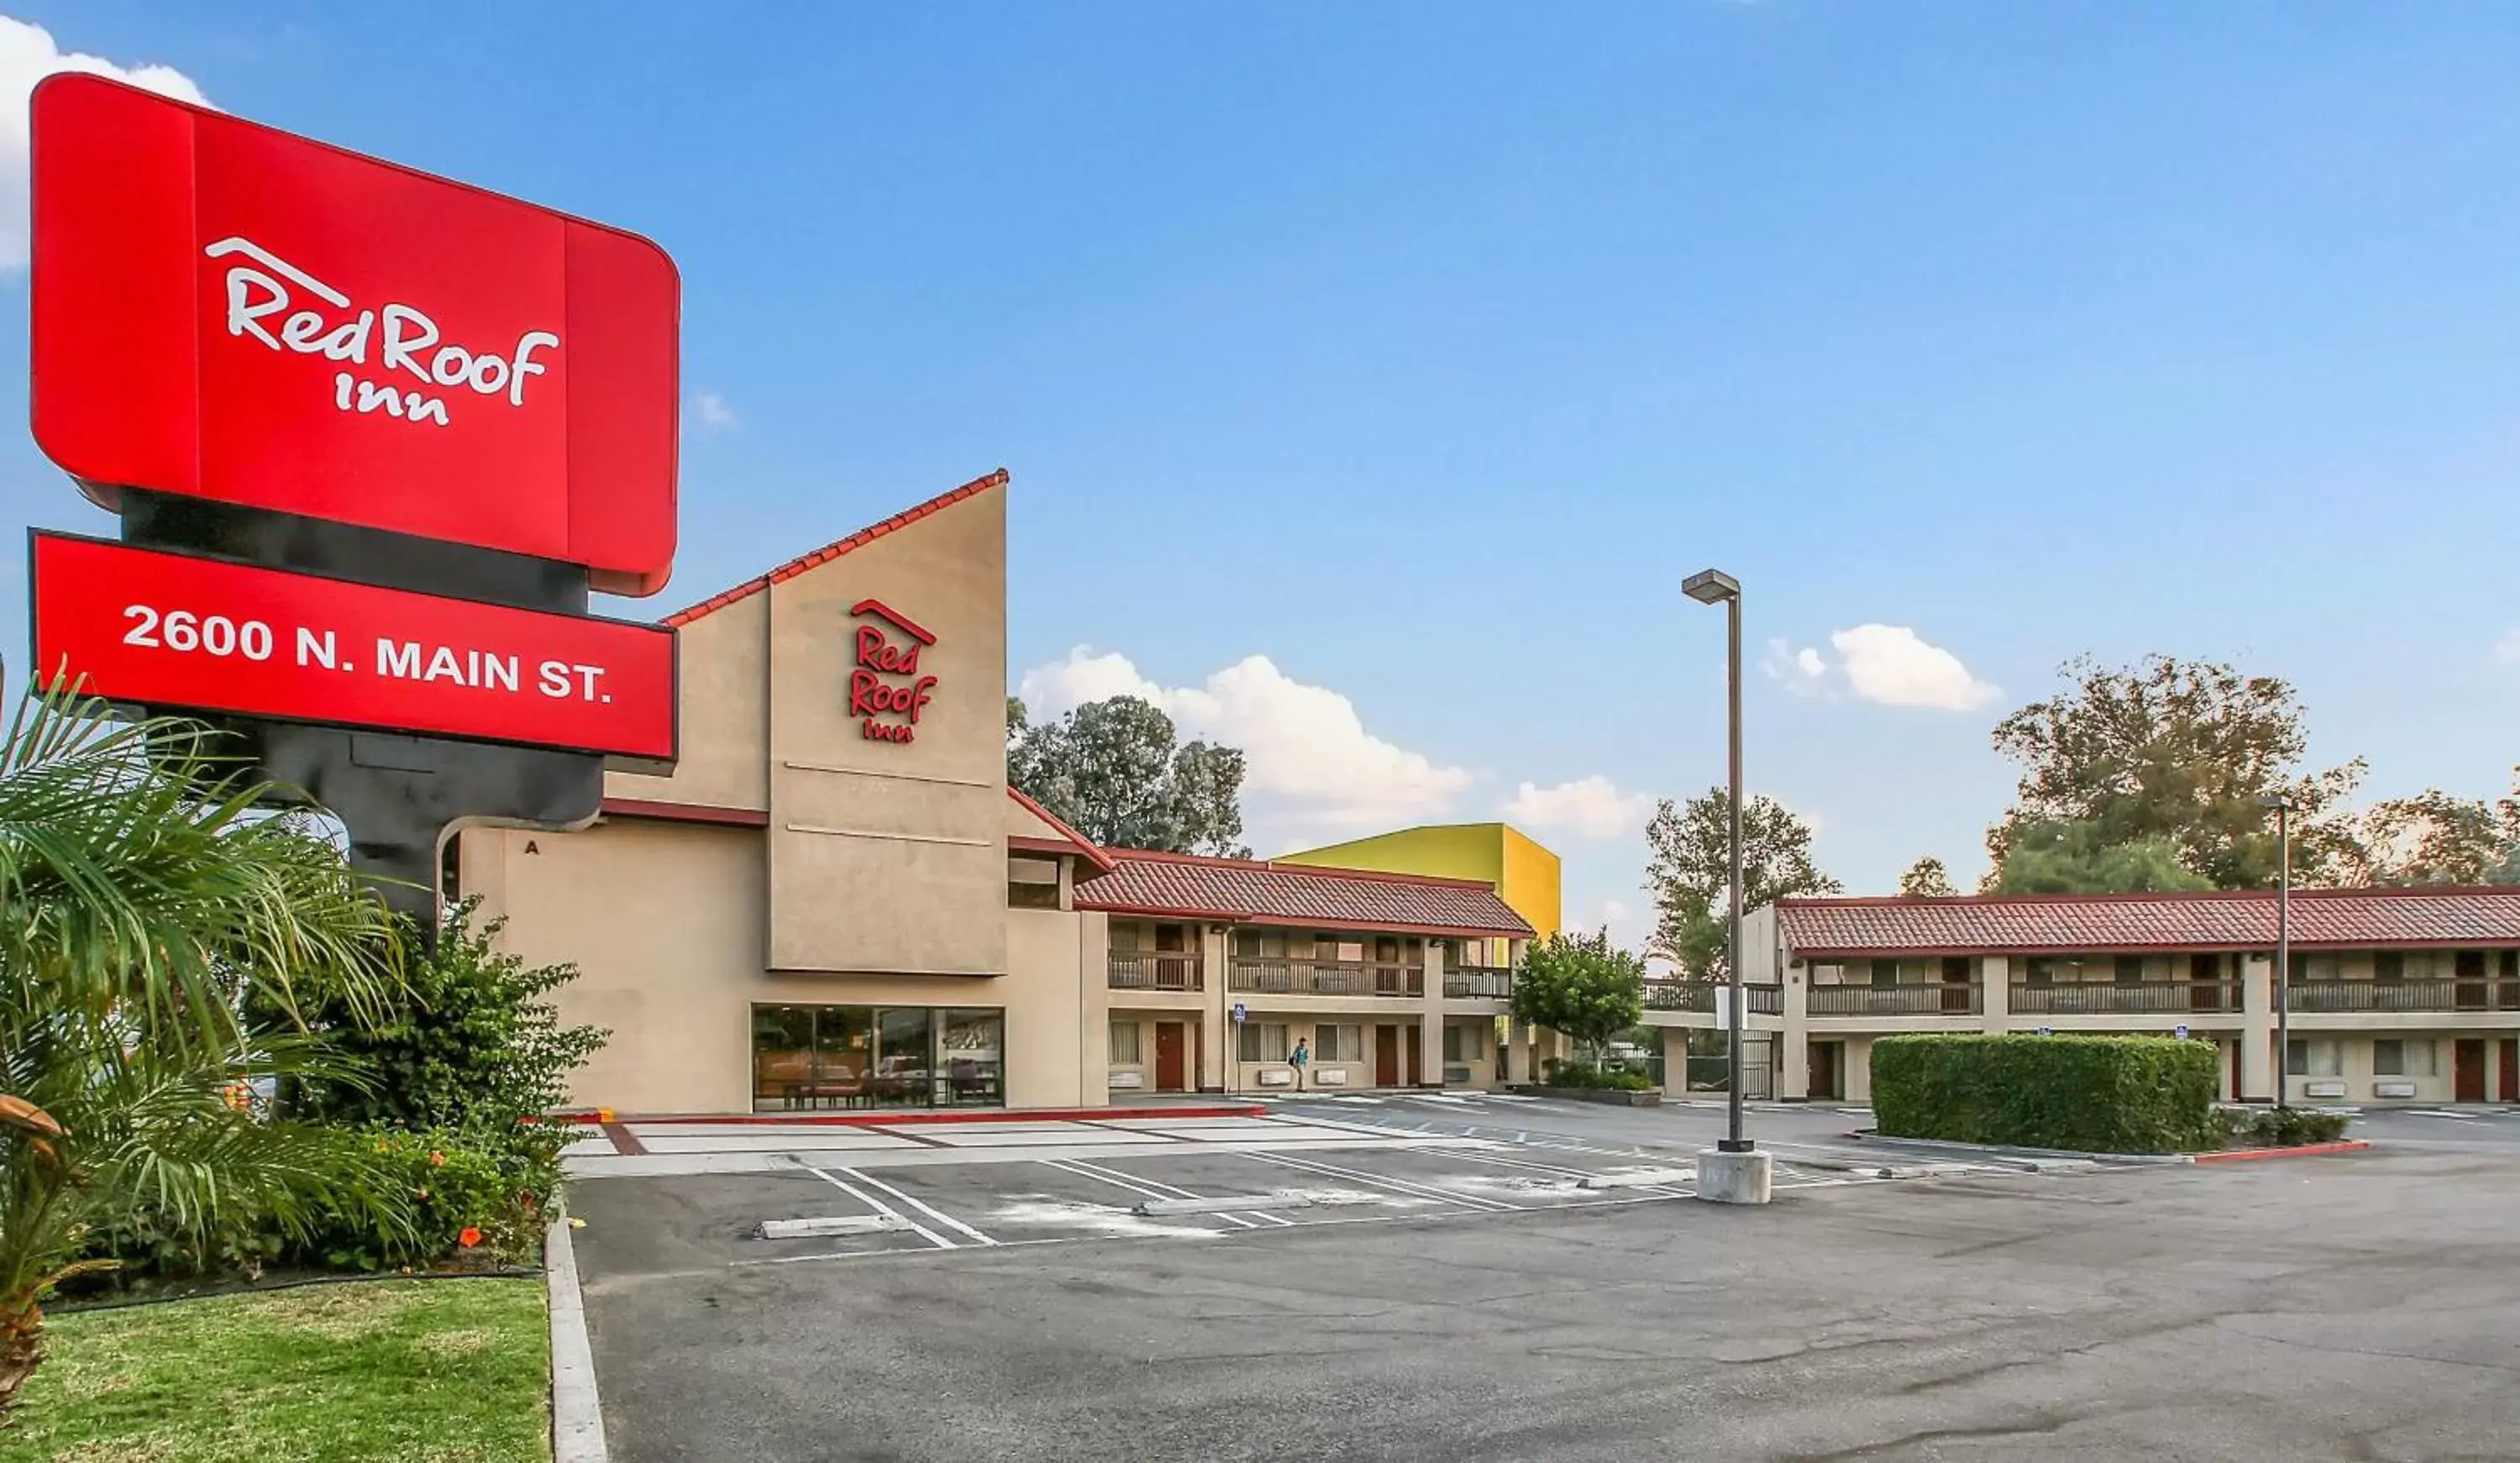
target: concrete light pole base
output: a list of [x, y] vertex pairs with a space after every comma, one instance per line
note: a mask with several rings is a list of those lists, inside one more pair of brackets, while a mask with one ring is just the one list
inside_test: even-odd
[[1765, 1205], [1772, 1201], [1772, 1155], [1764, 1151], [1736, 1152], [1704, 1149], [1697, 1156], [1697, 1197], [1708, 1202], [1747, 1205]]

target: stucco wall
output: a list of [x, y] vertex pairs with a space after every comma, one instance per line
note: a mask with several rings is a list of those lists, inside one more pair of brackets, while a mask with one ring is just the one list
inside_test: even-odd
[[759, 811], [769, 807], [767, 765], [768, 731], [767, 655], [770, 600], [766, 595], [757, 595], [726, 605], [678, 629], [680, 759], [670, 776], [608, 773], [605, 793], [609, 797], [702, 805]]
[[[1008, 969], [1007, 936], [994, 911], [1005, 908], [1005, 491], [998, 488], [965, 499], [769, 589], [769, 847], [770, 964], [788, 970], [997, 974]], [[919, 674], [936, 678], [909, 743], [867, 739], [847, 710], [856, 635], [871, 618], [852, 615], [853, 604], [878, 598], [936, 637], [921, 649]], [[907, 635], [886, 625], [890, 639], [907, 645]]]

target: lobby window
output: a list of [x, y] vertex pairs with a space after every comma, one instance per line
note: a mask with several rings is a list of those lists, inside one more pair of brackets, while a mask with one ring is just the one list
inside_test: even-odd
[[2436, 1043], [2428, 1040], [2379, 1039], [2373, 1042], [2373, 1075], [2387, 1077], [2428, 1078], [2438, 1076]]
[[1108, 1064], [1115, 1067], [1137, 1066], [1142, 1064], [1141, 1045], [1141, 1025], [1134, 1021], [1111, 1021], [1108, 1032]]
[[1245, 1063], [1282, 1062], [1290, 1054], [1291, 1044], [1287, 1037], [1288, 1028], [1285, 1024], [1245, 1022], [1238, 1027], [1238, 1059]]
[[2341, 1059], [2339, 1042], [2329, 1039], [2295, 1040], [2288, 1042], [2286, 1067], [2287, 1076], [2318, 1078], [2335, 1077], [2341, 1075]]
[[765, 1005], [753, 1007], [753, 1106], [762, 1111], [996, 1104], [1003, 1101], [1003, 1014], [1000, 1010], [824, 1005]]

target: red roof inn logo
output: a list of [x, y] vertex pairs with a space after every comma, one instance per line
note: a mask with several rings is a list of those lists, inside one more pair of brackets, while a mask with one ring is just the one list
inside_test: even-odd
[[665, 252], [640, 237], [86, 74], [56, 74], [32, 94], [32, 424], [38, 445], [103, 507], [118, 510], [120, 489], [140, 488], [581, 565], [597, 590], [643, 597], [663, 586], [675, 554], [679, 280]]
[[852, 605], [851, 615], [861, 621], [854, 635], [855, 659], [848, 683], [848, 716], [861, 720], [862, 738], [906, 743], [914, 739], [917, 722], [938, 681], [935, 676], [919, 674], [922, 649], [937, 643], [935, 637], [912, 620], [876, 599], [868, 598]]

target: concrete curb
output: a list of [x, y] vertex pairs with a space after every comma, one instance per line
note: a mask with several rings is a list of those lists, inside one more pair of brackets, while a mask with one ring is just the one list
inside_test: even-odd
[[546, 1238], [546, 1268], [552, 1378], [553, 1463], [609, 1463], [571, 1235], [564, 1209], [556, 1208]]
[[2201, 1164], [2226, 1163], [2331, 1155], [2364, 1151], [2370, 1147], [2369, 1140], [2347, 1139], [2338, 1141], [2282, 1147], [2219, 1151], [2194, 1155], [2194, 1162]]
[[1872, 1130], [1859, 1130], [1846, 1134], [1850, 1139], [1887, 1148], [1929, 1155], [1938, 1154], [2030, 1172], [2050, 1172], [2049, 1165], [2070, 1163], [2135, 1167], [2186, 1165], [2195, 1161], [2195, 1154], [2124, 1154], [2082, 1152], [1883, 1136]]

